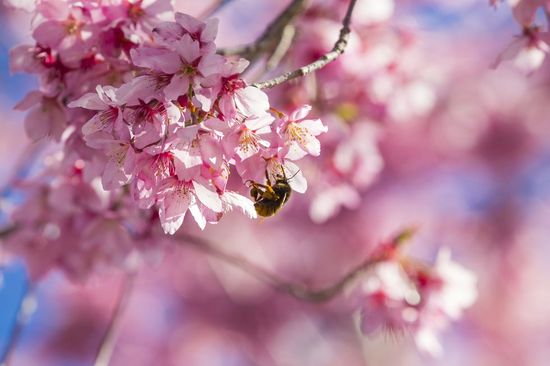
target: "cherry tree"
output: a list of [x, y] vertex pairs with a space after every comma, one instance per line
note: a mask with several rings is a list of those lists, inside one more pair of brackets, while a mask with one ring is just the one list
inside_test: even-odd
[[[484, 66], [462, 63], [457, 55], [473, 46], [452, 39], [430, 46], [437, 43], [413, 24], [393, 19], [418, 4], [405, 0], [300, 0], [253, 3], [256, 20], [238, 13], [238, 1], [215, 1], [209, 6], [198, 6], [179, 0], [5, 0], [5, 13], [29, 12], [31, 38], [9, 50], [10, 72], [32, 74], [38, 83], [14, 108], [24, 113], [24, 131], [36, 152], [24, 155], [13, 177], [2, 190], [2, 200], [13, 201], [0, 237], [8, 261], [23, 258], [31, 282], [1, 361], [8, 364], [32, 307], [33, 292], [56, 273], [62, 273], [73, 287], [56, 295], [71, 305], [65, 315], [69, 324], [98, 317], [89, 327], [97, 345], [87, 350], [94, 365], [123, 364], [245, 364], [362, 364], [370, 359], [365, 344], [378, 334], [402, 334], [426, 357], [441, 357], [445, 351], [442, 335], [478, 298], [477, 274], [456, 260], [445, 243], [465, 236], [460, 218], [443, 216], [445, 194], [414, 186], [405, 195], [394, 187], [428, 166], [438, 171], [446, 161], [487, 161], [495, 177], [502, 177], [506, 169], [499, 170], [500, 152], [487, 131], [499, 129], [498, 114], [512, 115], [494, 99], [520, 100], [487, 80], [476, 101], [471, 93], [479, 75], [495, 68], [519, 86], [530, 81], [505, 68], [509, 62], [523, 74], [533, 75], [541, 68], [549, 48], [548, 30], [538, 22], [537, 14], [550, 18], [550, 2], [537, 0], [508, 1], [507, 6], [520, 30], [502, 50], [486, 55]], [[47, 347], [53, 354], [86, 336], [71, 327], [58, 330]], [[519, 129], [533, 145], [545, 146], [535, 123], [521, 122]], [[262, 26], [256, 39], [239, 45], [235, 40], [257, 23]], [[174, 316], [166, 325], [158, 316], [160, 303], [171, 303]], [[124, 339], [137, 339], [139, 344], [155, 343], [134, 353], [123, 350]], [[317, 355], [306, 343], [328, 342]], [[88, 283], [110, 282], [116, 285], [85, 290]], [[525, 152], [520, 140], [509, 160]], [[500, 0], [475, 6], [502, 8]], [[359, 338], [356, 348], [343, 341], [352, 337]], [[33, 363], [33, 355], [22, 355], [22, 362]], [[532, 116], [518, 115], [517, 120], [526, 121]], [[326, 332], [324, 342], [314, 338]], [[152, 330], [162, 334], [150, 339]]]

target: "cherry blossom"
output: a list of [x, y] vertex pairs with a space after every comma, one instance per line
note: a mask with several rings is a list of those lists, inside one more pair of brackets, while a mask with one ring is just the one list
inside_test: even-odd
[[518, 69], [526, 74], [530, 74], [539, 68], [542, 64], [547, 54], [550, 50], [548, 42], [550, 35], [548, 32], [541, 32], [538, 27], [533, 27], [529, 28], [525, 28], [523, 34], [512, 41], [506, 49], [500, 54], [495, 62], [494, 67], [504, 61], [511, 60]]
[[[477, 276], [451, 259], [448, 250], [441, 249], [433, 265], [417, 259], [405, 246], [407, 231], [376, 247], [373, 241], [384, 240], [388, 229], [417, 220], [428, 226], [423, 254], [432, 252], [431, 246], [461, 235], [435, 236], [433, 226], [448, 224], [441, 212], [455, 212], [453, 196], [431, 183], [419, 166], [445, 170], [442, 161], [454, 153], [438, 129], [458, 113], [451, 111], [454, 86], [468, 79], [467, 73], [450, 74], [457, 61], [446, 59], [434, 66], [432, 51], [418, 40], [424, 35], [416, 23], [395, 21], [399, 1], [355, 1], [329, 0], [308, 3], [287, 18], [281, 14], [257, 41], [240, 48], [217, 48], [218, 19], [203, 20], [173, 9], [171, 0], [40, 0], [9, 3], [32, 12], [31, 40], [10, 50], [10, 71], [34, 75], [39, 83], [15, 108], [26, 112], [24, 127], [28, 138], [48, 146], [27, 178], [15, 179], [16, 196], [7, 216], [14, 233], [0, 238], [8, 253], [24, 257], [33, 282], [58, 269], [76, 281], [84, 281], [115, 269], [150, 278], [139, 285], [156, 289], [134, 293], [139, 309], [153, 309], [168, 298], [175, 315], [182, 305], [192, 318], [192, 322], [171, 321], [167, 330], [149, 316], [132, 314], [132, 326], [142, 327], [166, 350], [155, 355], [155, 363], [170, 364], [181, 362], [179, 342], [167, 342], [157, 334], [169, 333], [182, 339], [193, 333], [193, 342], [212, 342], [211, 334], [227, 334], [245, 351], [237, 363], [309, 364], [362, 363], [350, 346], [361, 333], [351, 328], [352, 314], [359, 314], [359, 329], [368, 336], [387, 331], [411, 336], [420, 351], [437, 357], [442, 353], [441, 333], [472, 306], [477, 297]], [[540, 67], [547, 52], [547, 33], [535, 23], [534, 13], [548, 4], [527, 0], [511, 2], [515, 19], [525, 31], [497, 61], [511, 60], [528, 74]], [[326, 60], [336, 38], [346, 45], [345, 52], [315, 72], [299, 68]], [[345, 341], [307, 353], [305, 347], [325, 333], [327, 339], [345, 333]], [[270, 78], [298, 69], [303, 75], [267, 91]], [[417, 191], [400, 196], [400, 185], [419, 180], [431, 192]], [[277, 217], [263, 219], [258, 203], [270, 205]], [[484, 106], [487, 127], [498, 112]], [[480, 97], [501, 96], [502, 90], [483, 90]], [[468, 152], [476, 163], [479, 153], [472, 147]], [[434, 208], [436, 200], [453, 207]], [[185, 362], [199, 353], [186, 351]], [[234, 28], [222, 40], [230, 42]], [[537, 108], [528, 118], [539, 117]], [[213, 329], [204, 336], [206, 324]]]
[[383, 262], [376, 267], [374, 275], [367, 278], [361, 285], [360, 291], [361, 313], [361, 329], [366, 334], [372, 334], [385, 328], [396, 333], [406, 330], [412, 330], [417, 347], [422, 351], [433, 356], [441, 356], [442, 348], [438, 339], [438, 333], [448, 326], [449, 322], [460, 317], [465, 309], [471, 306], [477, 297], [476, 277], [468, 270], [450, 259], [450, 251], [444, 248], [439, 253], [433, 269], [420, 266], [413, 262], [403, 262], [392, 260]]
[[286, 157], [291, 160], [297, 160], [307, 155], [318, 156], [320, 153], [320, 141], [315, 137], [327, 131], [327, 127], [323, 125], [319, 119], [313, 120], [307, 120], [303, 119], [310, 113], [311, 107], [306, 105], [292, 112], [288, 117], [283, 119], [279, 126], [282, 135], [284, 135], [288, 149]]
[[67, 125], [68, 120], [67, 113], [59, 102], [55, 99], [44, 95], [36, 91], [28, 94], [22, 101], [17, 104], [15, 108], [19, 110], [26, 110], [30, 109], [25, 119], [25, 129], [28, 135], [33, 141], [37, 141], [43, 138], [49, 137], [59, 141]]
[[[284, 171], [292, 188], [302, 194], [308, 185], [299, 167], [292, 162], [309, 155], [320, 155], [318, 136], [328, 130], [319, 120], [304, 120], [312, 107], [305, 106], [288, 115], [271, 110], [267, 94], [245, 82], [241, 75], [249, 64], [247, 60], [226, 58], [216, 53], [217, 20], [204, 22], [182, 13], [172, 13], [175, 21], [169, 19], [169, 1], [132, 1], [120, 0], [99, 4], [57, 1], [40, 3], [36, 10], [40, 17], [33, 34], [37, 45], [17, 47], [11, 54], [12, 70], [38, 74], [42, 79], [41, 90], [30, 93], [17, 107], [31, 110], [25, 123], [29, 134], [35, 141], [49, 136], [63, 142], [62, 135], [67, 134], [65, 154], [84, 163], [83, 171], [87, 182], [99, 177], [104, 190], [115, 191], [128, 186], [136, 206], [144, 210], [156, 209], [164, 231], [173, 235], [182, 224], [188, 209], [200, 228], [218, 222], [225, 212], [233, 211], [232, 205], [249, 217], [256, 217], [251, 211], [253, 202], [227, 187], [232, 168], [241, 176], [244, 190], [248, 179], [263, 183], [267, 173], [273, 180]], [[78, 66], [86, 65], [85, 72], [77, 73]]]

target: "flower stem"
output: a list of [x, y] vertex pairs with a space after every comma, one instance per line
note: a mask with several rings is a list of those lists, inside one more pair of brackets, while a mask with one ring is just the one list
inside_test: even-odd
[[254, 86], [260, 89], [270, 88], [296, 78], [302, 77], [324, 67], [328, 64], [335, 60], [342, 54], [343, 54], [348, 42], [351, 31], [350, 27], [352, 14], [357, 0], [350, 0], [350, 2], [345, 17], [343, 18], [342, 25], [339, 36], [331, 51], [325, 54], [315, 61], [309, 64], [271, 79], [265, 81], [252, 84]]
[[226, 49], [218, 49], [219, 54], [228, 56], [233, 55], [237, 55], [245, 58], [252, 62], [261, 55], [277, 47], [284, 36], [284, 29], [296, 19], [299, 14], [306, 10], [309, 0], [293, 0], [266, 28], [256, 41], [249, 44]]
[[[306, 301], [317, 303], [322, 303], [330, 301], [342, 292], [354, 281], [375, 265], [381, 262], [389, 259], [387, 252], [383, 251], [376, 252], [372, 255], [368, 256], [365, 260], [345, 274], [344, 276], [330, 285], [317, 289], [313, 289], [303, 284], [290, 282], [246, 259], [240, 256], [220, 250], [216, 246], [205, 239], [184, 233], [179, 233], [177, 238], [186, 243], [192, 245], [196, 248], [237, 268], [249, 274], [258, 280], [278, 291], [285, 293], [295, 298]], [[410, 236], [399, 235], [395, 237], [404, 240], [410, 238]]]

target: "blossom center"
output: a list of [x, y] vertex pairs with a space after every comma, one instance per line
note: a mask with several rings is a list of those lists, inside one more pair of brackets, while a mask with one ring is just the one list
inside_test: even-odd
[[247, 152], [251, 150], [251, 149], [255, 151], [258, 150], [259, 144], [258, 145], [258, 140], [256, 134], [251, 131], [247, 129], [244, 129], [241, 134], [239, 140], [239, 144], [241, 147], [242, 151]]
[[135, 113], [136, 121], [140, 121], [143, 120], [147, 122], [154, 122], [154, 119], [157, 115], [163, 118], [166, 116], [166, 109], [163, 103], [154, 100], [148, 103], [140, 101], [140, 106], [137, 107]]
[[65, 31], [67, 35], [73, 35], [80, 31], [82, 24], [76, 20], [74, 19], [68, 19], [66, 23], [65, 24]]
[[286, 132], [289, 141], [295, 141], [301, 144], [305, 143], [305, 142], [308, 138], [309, 134], [307, 130], [304, 128], [300, 126], [295, 123], [289, 123], [287, 127]]
[[175, 176], [176, 174], [174, 161], [173, 154], [169, 152], [165, 152], [158, 155], [158, 159], [155, 164], [156, 169], [155, 174], [158, 177], [162, 177]]
[[145, 12], [141, 6], [141, 1], [139, 1], [139, 2], [131, 4], [130, 5], [128, 9], [128, 17], [134, 21], [135, 22], [145, 14]]
[[180, 199], [184, 199], [188, 197], [189, 195], [190, 187], [190, 183], [188, 182], [178, 181], [174, 188], [174, 192]]
[[239, 79], [235, 74], [235, 76], [228, 78], [224, 78], [223, 83], [223, 87], [225, 92], [229, 94], [234, 93], [236, 90], [244, 88], [247, 84], [243, 81], [245, 80]]
[[183, 65], [181, 69], [181, 73], [185, 75], [192, 76], [196, 75], [197, 73], [197, 69], [192, 65], [186, 64], [188, 65]]

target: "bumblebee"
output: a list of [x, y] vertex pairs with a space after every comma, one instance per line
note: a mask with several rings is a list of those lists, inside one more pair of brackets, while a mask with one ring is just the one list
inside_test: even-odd
[[254, 206], [258, 215], [262, 217], [270, 217], [276, 214], [286, 203], [289, 200], [292, 190], [289, 184], [283, 168], [281, 167], [282, 174], [278, 174], [274, 177], [276, 181], [272, 184], [266, 169], [266, 184], [261, 184], [250, 180], [247, 182], [250, 189], [250, 195], [255, 201]]

